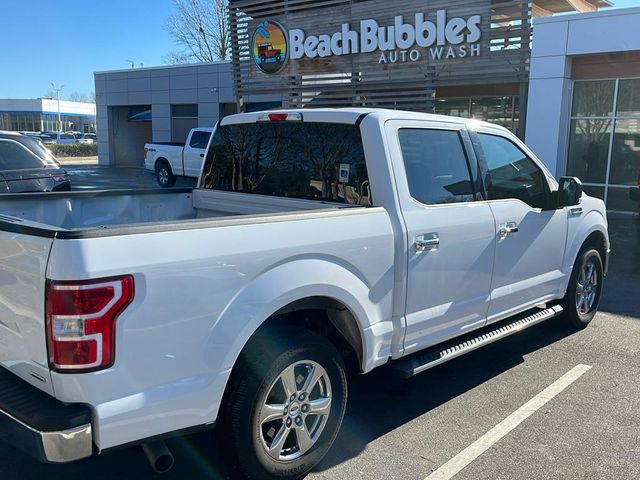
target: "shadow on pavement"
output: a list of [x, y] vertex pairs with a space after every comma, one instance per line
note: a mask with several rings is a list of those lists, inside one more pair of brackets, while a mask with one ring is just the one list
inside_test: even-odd
[[611, 256], [608, 276], [605, 280], [603, 297], [599, 310], [613, 313], [630, 315], [640, 317], [640, 217], [609, 218], [609, 230], [611, 245]]
[[[390, 368], [384, 367], [364, 376], [358, 376], [350, 379], [349, 400], [346, 417], [335, 445], [317, 470], [324, 470], [357, 456], [366, 448], [367, 444], [403, 425], [522, 363], [525, 355], [545, 347], [572, 334], [563, 324], [560, 318], [541, 324], [423, 373], [408, 381], [396, 380]], [[393, 405], [393, 414], [389, 413]]]

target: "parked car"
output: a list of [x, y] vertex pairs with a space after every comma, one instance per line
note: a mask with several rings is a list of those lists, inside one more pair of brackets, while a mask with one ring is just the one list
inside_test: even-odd
[[212, 132], [212, 128], [195, 128], [190, 131], [186, 143], [149, 143], [145, 145], [144, 152], [145, 169], [155, 172], [157, 182], [162, 188], [175, 186], [176, 176], [192, 177], [197, 178], [200, 174], [206, 149]]
[[14, 132], [0, 132], [0, 193], [49, 192], [70, 190], [70, 180], [68, 174], [60, 165], [52, 154], [38, 141], [30, 137]]
[[408, 377], [555, 316], [575, 328], [586, 328], [598, 309], [609, 252], [605, 203], [584, 194], [578, 179], [563, 176], [558, 182], [527, 147], [505, 128], [477, 121], [410, 112], [357, 109], [320, 109], [231, 115], [221, 121], [208, 147], [197, 189], [85, 192], [0, 199], [0, 298], [12, 299], [10, 305], [0, 304], [0, 422], [14, 444], [47, 462], [68, 462], [139, 442], [157, 471], [172, 465], [171, 454], [158, 438], [178, 430], [216, 427], [237, 473], [253, 479], [299, 479], [318, 464], [331, 446], [341, 425], [347, 401], [347, 369], [364, 373], [389, 363], [401, 376]]
[[44, 132], [39, 136], [44, 144], [68, 144], [76, 142], [76, 138], [74, 134], [65, 132]]
[[22, 134], [23, 135], [38, 138], [40, 137], [40, 132], [30, 131], [19, 131], [18, 133]]
[[81, 143], [96, 143], [97, 141], [97, 135], [94, 133], [85, 133], [80, 136], [79, 140], [81, 140]]

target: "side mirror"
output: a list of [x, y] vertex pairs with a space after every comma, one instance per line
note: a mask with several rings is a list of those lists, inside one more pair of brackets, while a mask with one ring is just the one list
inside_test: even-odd
[[561, 177], [559, 181], [559, 188], [557, 194], [557, 204], [559, 208], [571, 206], [579, 205], [583, 192], [582, 183], [577, 177]]

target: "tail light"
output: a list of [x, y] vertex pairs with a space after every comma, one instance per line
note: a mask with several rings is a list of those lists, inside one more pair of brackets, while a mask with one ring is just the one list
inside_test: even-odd
[[134, 280], [132, 276], [123, 276], [86, 281], [58, 281], [48, 280], [46, 287], [46, 311], [49, 357], [50, 366], [54, 371], [70, 373], [100, 370], [111, 367], [115, 360], [115, 327], [117, 318], [131, 302], [134, 297]]
[[60, 182], [68, 180], [68, 174], [65, 172], [61, 172], [63, 173], [53, 173], [51, 174], [51, 178], [55, 181]]
[[146, 146], [144, 149], [144, 159], [146, 162], [148, 153], [148, 149]]
[[303, 121], [302, 113], [292, 112], [273, 112], [271, 113], [267, 113], [259, 117], [257, 121], [265, 122], [263, 121], [272, 122], [298, 121]]

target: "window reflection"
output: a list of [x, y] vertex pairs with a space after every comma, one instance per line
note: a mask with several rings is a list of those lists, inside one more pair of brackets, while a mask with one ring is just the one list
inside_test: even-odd
[[572, 116], [588, 117], [597, 116], [611, 116], [613, 112], [613, 101], [615, 86], [615, 81], [611, 80], [605, 80], [603, 81], [584, 81], [574, 83], [574, 95]]
[[612, 163], [610, 175], [610, 183], [621, 185], [636, 185], [640, 171], [640, 119], [630, 119], [628, 120], [617, 120], [616, 123], [612, 156]]
[[266, 123], [222, 126], [217, 129], [206, 157], [201, 184], [203, 188], [286, 197], [321, 200], [369, 206], [372, 202], [367, 170], [359, 128], [352, 125], [292, 122]]
[[584, 120], [572, 120], [571, 125], [571, 133], [567, 171], [569, 175], [579, 177], [583, 182], [604, 183], [606, 179], [607, 162], [611, 128], [611, 119]]
[[640, 115], [640, 79], [628, 79], [624, 80], [620, 80], [617, 110], [617, 115]]

